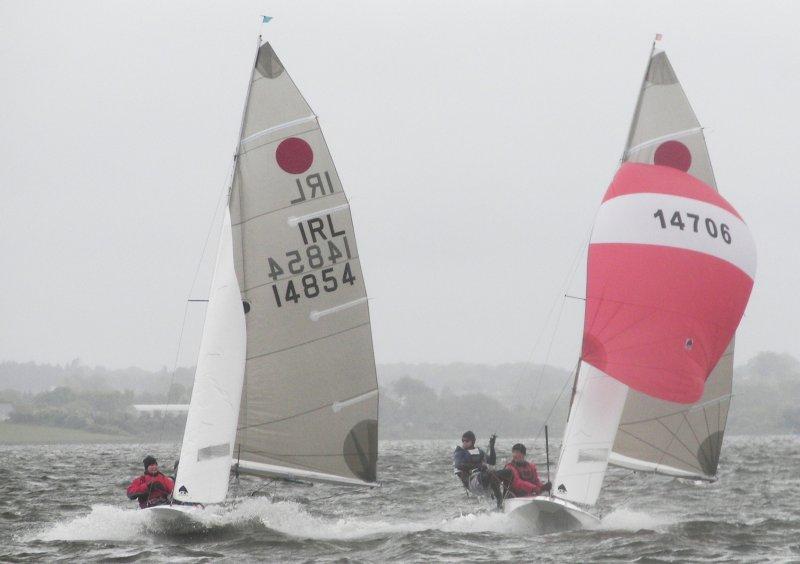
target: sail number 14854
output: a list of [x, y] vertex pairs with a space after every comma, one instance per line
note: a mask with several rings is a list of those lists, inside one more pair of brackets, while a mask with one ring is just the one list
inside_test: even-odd
[[[658, 220], [662, 229], [666, 229], [672, 227], [676, 227], [682, 231], [686, 229], [690, 229], [696, 233], [701, 232], [700, 226], [701, 220], [705, 228], [705, 232], [711, 237], [715, 239], [719, 237], [727, 244], [731, 244], [732, 240], [729, 226], [724, 223], [717, 224], [712, 218], [702, 218], [699, 214], [686, 213], [682, 215], [680, 211], [674, 211], [668, 221], [663, 210], [659, 209], [652, 216]], [[686, 221], [683, 220], [685, 215]]]
[[[285, 293], [280, 291], [277, 284], [272, 285], [273, 293], [277, 307], [282, 307], [285, 302], [297, 303], [303, 295], [307, 298], [311, 299], [320, 295], [322, 290], [326, 293], [335, 292], [340, 284], [340, 280], [332, 266], [321, 270], [319, 281], [315, 273], [304, 274], [295, 287], [295, 281], [290, 279], [286, 283]], [[345, 262], [341, 279], [341, 285], [348, 284], [352, 286], [356, 280], [349, 262]]]

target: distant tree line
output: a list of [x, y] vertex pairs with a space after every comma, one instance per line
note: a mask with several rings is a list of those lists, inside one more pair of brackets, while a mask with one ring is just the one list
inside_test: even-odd
[[[181, 436], [185, 422], [185, 414], [169, 414], [165, 416], [158, 414], [139, 413], [132, 406], [137, 403], [164, 403], [167, 396], [160, 394], [136, 394], [131, 390], [121, 391], [104, 389], [94, 390], [61, 386], [37, 394], [23, 393], [7, 390], [0, 394], [1, 400], [14, 404], [14, 411], [8, 416], [11, 423], [33, 424], [83, 430], [97, 433], [134, 436], [144, 438], [173, 438]], [[188, 390], [180, 384], [173, 384], [172, 395], [182, 402], [188, 401]]]
[[[420, 364], [391, 364], [378, 366], [380, 391], [380, 436], [387, 439], [418, 438], [458, 438], [464, 430], [471, 429], [483, 438], [494, 432], [506, 437], [527, 437], [539, 435], [545, 422], [549, 423], [552, 437], [560, 436], [566, 419], [573, 377], [570, 371], [548, 366], [516, 364], [494, 366], [455, 363], [446, 365]], [[181, 368], [173, 374], [166, 371], [146, 372], [139, 369], [113, 370], [85, 367], [76, 361], [65, 366], [7, 363], [0, 364], [0, 403], [13, 403], [12, 421], [60, 426], [97, 432], [170, 437], [181, 435], [186, 417], [137, 414], [132, 407], [134, 403], [186, 403], [190, 400], [193, 368]], [[764, 352], [735, 369], [734, 392], [728, 423], [728, 434], [767, 434], [800, 433], [800, 361], [787, 354]]]

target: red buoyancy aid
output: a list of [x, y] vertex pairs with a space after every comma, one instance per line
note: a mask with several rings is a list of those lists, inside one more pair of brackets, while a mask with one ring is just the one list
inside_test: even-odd
[[134, 479], [127, 489], [127, 494], [130, 499], [138, 499], [140, 508], [144, 508], [165, 503], [169, 495], [173, 492], [174, 483], [172, 479], [159, 472], [155, 475], [145, 474]]
[[510, 470], [513, 474], [513, 478], [509, 488], [514, 495], [519, 497], [523, 496], [538, 495], [541, 491], [542, 484], [539, 478], [535, 465], [527, 461], [520, 465], [515, 464], [513, 461], [507, 464], [505, 468]]

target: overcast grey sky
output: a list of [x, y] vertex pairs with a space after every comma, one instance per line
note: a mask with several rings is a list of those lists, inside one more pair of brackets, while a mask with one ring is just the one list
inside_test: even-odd
[[[545, 360], [558, 311], [562, 313], [548, 361], [565, 367], [574, 364], [580, 339], [583, 302], [559, 299], [572, 265], [586, 243], [594, 213], [618, 164], [653, 34], [658, 32], [705, 130], [719, 188], [748, 222], [758, 245], [759, 263], [754, 293], [739, 332], [737, 363], [765, 349], [799, 355], [800, 271], [797, 133], [800, 93], [799, 6], [792, 2], [621, 2], [445, 1], [41, 2], [0, 0], [0, 106], [3, 127], [0, 142], [0, 360], [64, 363], [78, 356], [86, 364], [156, 368], [174, 363], [185, 303], [218, 197], [228, 177], [257, 35], [262, 30], [318, 115], [351, 204], [371, 307], [377, 362], [499, 362]], [[203, 307], [192, 305], [180, 364], [194, 364]], [[582, 296], [583, 268], [579, 268], [565, 291]], [[192, 297], [205, 297], [208, 269], [203, 267]], [[273, 23], [261, 27], [259, 14], [273, 15]]]

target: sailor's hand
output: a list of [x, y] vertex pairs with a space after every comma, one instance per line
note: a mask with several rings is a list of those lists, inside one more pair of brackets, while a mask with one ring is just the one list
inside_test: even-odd
[[157, 490], [166, 491], [166, 490], [165, 486], [159, 481], [155, 481], [155, 479], [151, 484], [150, 486], [152, 490]]
[[489, 439], [489, 446], [492, 447], [494, 446], [495, 442], [497, 437], [496, 434], [492, 434]]
[[543, 492], [550, 492], [552, 488], [552, 485], [550, 481], [549, 481], [542, 485], [541, 490]]

